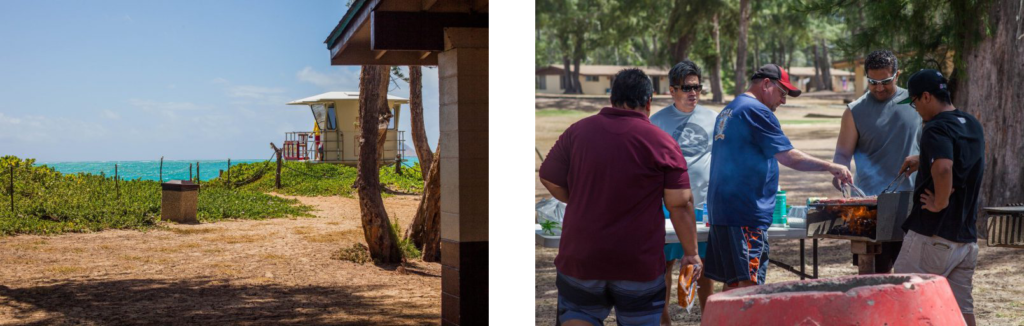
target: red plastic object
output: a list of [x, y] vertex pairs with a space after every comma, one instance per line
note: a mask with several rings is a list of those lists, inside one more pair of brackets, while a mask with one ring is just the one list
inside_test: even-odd
[[702, 318], [702, 325], [965, 325], [964, 320], [946, 279], [942, 276], [925, 274], [890, 274], [854, 276], [826, 279], [784, 282], [737, 289], [713, 295], [708, 300]]

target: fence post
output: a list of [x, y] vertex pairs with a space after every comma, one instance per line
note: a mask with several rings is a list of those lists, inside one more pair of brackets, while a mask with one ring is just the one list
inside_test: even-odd
[[187, 180], [191, 181], [193, 179], [192, 168], [192, 163], [189, 163], [189, 179]]
[[230, 158], [228, 158], [227, 163], [228, 164], [227, 171], [228, 188], [231, 189], [231, 171], [230, 173], [231, 162]]
[[[201, 181], [200, 166], [200, 164], [198, 160], [196, 163], [196, 184], [199, 185], [200, 185]], [[201, 193], [201, 186], [198, 191], [197, 189], [197, 193]]]
[[160, 182], [162, 183], [162, 169], [164, 157], [162, 155], [160, 159], [159, 177]]
[[401, 167], [403, 162], [401, 154], [397, 154], [399, 155], [396, 155], [396, 167], [395, 171], [397, 175], [402, 175]]
[[275, 189], [280, 189], [281, 187], [280, 183], [281, 179], [282, 157], [281, 150], [278, 148], [271, 142], [270, 144], [271, 148], [275, 151], [277, 160], [277, 165], [275, 181]]
[[116, 198], [119, 200], [120, 196], [119, 195], [119, 189], [118, 164], [115, 164], [115, 188], [117, 196]]
[[15, 208], [14, 189], [14, 182], [15, 174], [14, 176], [15, 169], [14, 171], [14, 166], [12, 163], [11, 168], [10, 190], [11, 206], [12, 216], [16, 216]]

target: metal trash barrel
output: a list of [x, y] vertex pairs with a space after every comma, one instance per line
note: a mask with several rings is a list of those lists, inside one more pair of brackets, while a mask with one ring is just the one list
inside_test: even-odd
[[702, 318], [702, 325], [965, 325], [964, 319], [946, 279], [942, 276], [926, 274], [876, 274], [825, 279], [784, 282], [737, 289], [713, 295], [708, 300]]
[[197, 208], [198, 190], [200, 186], [188, 180], [172, 180], [162, 184], [161, 219], [173, 222], [194, 224], [198, 223], [197, 216]]

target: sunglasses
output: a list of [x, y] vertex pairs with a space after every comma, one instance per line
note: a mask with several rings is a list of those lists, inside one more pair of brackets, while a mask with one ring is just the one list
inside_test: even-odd
[[868, 81], [870, 85], [879, 85], [877, 84], [885, 85], [889, 85], [893, 80], [896, 76], [894, 74], [894, 76], [881, 80], [877, 80], [869, 78], [867, 78], [867, 82]]
[[788, 94], [788, 90], [776, 81], [774, 80], [772, 80], [772, 84], [781, 91], [781, 96], [782, 98], [786, 98]]
[[680, 91], [685, 92], [683, 93], [694, 92], [694, 91], [698, 92], [702, 90], [702, 85], [700, 84], [696, 84], [698, 85], [675, 85], [669, 86]]

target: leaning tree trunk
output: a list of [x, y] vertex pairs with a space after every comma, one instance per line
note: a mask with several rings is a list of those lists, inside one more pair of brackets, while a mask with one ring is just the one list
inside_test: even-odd
[[694, 32], [692, 28], [686, 33], [679, 35], [673, 47], [673, 57], [674, 61], [673, 65], [686, 59], [687, 61], [691, 46], [694, 42], [695, 38], [693, 34]]
[[424, 125], [424, 112], [422, 96], [422, 71], [420, 66], [409, 66], [410, 104], [412, 138], [417, 157], [420, 163], [421, 172], [426, 172], [430, 170], [434, 155], [431, 151], [427, 138]]
[[820, 42], [822, 50], [821, 61], [821, 71], [823, 82], [823, 86], [825, 90], [833, 91], [833, 87], [831, 73], [830, 71], [832, 67], [828, 52], [827, 43], [826, 45], [825, 39], [821, 39]]
[[575, 94], [575, 83], [572, 82], [572, 77], [571, 62], [568, 56], [563, 55], [563, 67], [564, 72], [563, 77], [564, 94]]
[[713, 26], [713, 37], [715, 45], [715, 57], [711, 72], [711, 78], [712, 102], [717, 103], [722, 103], [724, 100], [722, 89], [721, 68], [721, 61], [720, 32], [719, 15], [716, 11], [712, 18]]
[[[1020, 0], [996, 0], [991, 3], [988, 12], [994, 28], [991, 35], [963, 52], [961, 57], [966, 63], [967, 71], [960, 71], [961, 78], [956, 78], [953, 99], [956, 107], [974, 115], [983, 126], [986, 145], [985, 152], [986, 164], [979, 199], [979, 207], [1003, 205], [1024, 202], [1024, 141], [1024, 111], [1020, 108], [1024, 100], [1024, 92], [1019, 87], [1024, 84], [1024, 39], [1020, 36], [1024, 31], [1015, 17], [1022, 11]], [[980, 210], [977, 228], [980, 237], [987, 238], [987, 216]], [[979, 28], [984, 28], [983, 24], [978, 24]]]
[[746, 60], [748, 27], [751, 13], [750, 0], [740, 0], [740, 7], [739, 28], [737, 40], [737, 51], [735, 67], [735, 87], [734, 94], [739, 95], [746, 91], [746, 81], [748, 77], [746, 73]]
[[393, 115], [385, 99], [385, 103], [379, 109], [378, 139], [376, 144], [377, 154], [377, 164], [378, 170], [383, 164], [383, 160], [384, 146], [387, 140], [388, 125]]
[[822, 80], [822, 74], [820, 66], [820, 62], [821, 62], [817, 48], [816, 44], [812, 46], [814, 57], [815, 76], [814, 77], [815, 87], [815, 91], [820, 91], [824, 89], [824, 84]]
[[378, 263], [396, 263], [401, 261], [402, 254], [398, 246], [397, 235], [393, 232], [380, 194], [379, 173], [376, 161], [379, 155], [377, 151], [378, 127], [380, 118], [379, 110], [387, 105], [387, 91], [389, 72], [389, 66], [362, 66], [360, 85], [359, 107], [360, 111], [360, 125], [362, 140], [359, 148], [358, 174], [360, 181], [358, 187], [362, 225], [365, 239], [368, 245], [371, 257]]
[[[418, 248], [422, 249], [424, 261], [437, 261], [440, 256], [440, 184], [439, 159], [435, 155], [435, 162], [427, 173], [424, 178], [426, 182], [421, 200], [412, 224], [409, 228], [410, 232], [410, 238]], [[434, 154], [439, 156], [439, 147], [438, 154]]]

